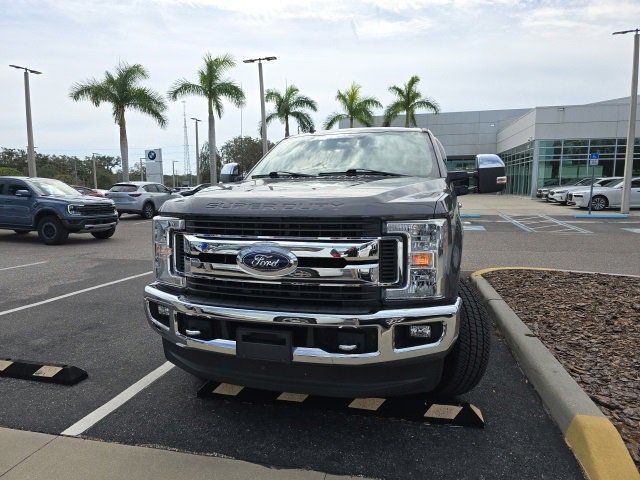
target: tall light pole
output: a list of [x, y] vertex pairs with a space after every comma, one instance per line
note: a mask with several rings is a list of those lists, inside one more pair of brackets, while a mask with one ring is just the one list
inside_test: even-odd
[[631, 182], [633, 170], [633, 162], [635, 142], [635, 131], [638, 87], [638, 74], [640, 29], [614, 32], [613, 35], [625, 34], [635, 32], [634, 37], [633, 66], [632, 73], [629, 120], [625, 160], [624, 178], [622, 191], [621, 210], [621, 214], [628, 214], [630, 209], [630, 200]]
[[198, 127], [198, 123], [202, 121], [194, 117], [191, 117], [195, 124], [195, 139], [196, 161], [196, 185], [199, 185], [201, 182], [200, 165], [199, 158], [199, 144]]
[[97, 189], [97, 177], [96, 162], [95, 158], [96, 154], [92, 152], [93, 175], [94, 189]]
[[140, 176], [141, 174], [140, 180], [143, 181], [144, 181], [143, 166], [143, 161], [147, 158], [143, 157], [141, 157], [139, 158], [140, 162]]
[[37, 176], [37, 172], [35, 160], [33, 134], [30, 97], [29, 76], [29, 72], [38, 75], [42, 73], [40, 72], [29, 68], [16, 65], [8, 65], [11, 67], [18, 69], [24, 70], [25, 101], [26, 109], [27, 131], [27, 137], [28, 145], [27, 149], [28, 171], [29, 176], [33, 177]]
[[264, 85], [263, 78], [262, 61], [270, 61], [278, 59], [274, 56], [270, 56], [268, 57], [249, 59], [243, 60], [244, 63], [251, 63], [258, 62], [259, 78], [260, 88], [261, 110], [261, 130], [263, 150], [263, 155], [267, 154], [268, 148], [266, 126], [265, 100], [264, 93]]

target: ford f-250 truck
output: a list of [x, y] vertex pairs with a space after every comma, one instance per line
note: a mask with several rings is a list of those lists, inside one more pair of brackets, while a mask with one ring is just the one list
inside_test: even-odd
[[[463, 232], [457, 195], [467, 193], [468, 186], [456, 185], [470, 176], [467, 172], [447, 172], [443, 146], [429, 131], [420, 129], [366, 128], [299, 135], [282, 140], [240, 181], [209, 188], [196, 195], [166, 202], [153, 222], [155, 281], [144, 289], [147, 321], [161, 335], [167, 360], [201, 378], [265, 389], [333, 396], [383, 396], [432, 391], [455, 396], [473, 388], [483, 376], [489, 356], [489, 328], [483, 307], [465, 282], [459, 279]], [[478, 192], [496, 192], [505, 188], [504, 164], [495, 154], [477, 156], [476, 180]]]

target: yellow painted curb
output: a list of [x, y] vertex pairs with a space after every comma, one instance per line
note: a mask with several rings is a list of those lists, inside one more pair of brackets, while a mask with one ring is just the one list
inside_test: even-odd
[[563, 271], [557, 269], [538, 267], [519, 267], [513, 266], [511, 267], [491, 267], [478, 270], [472, 273], [471, 276], [474, 277], [482, 276], [487, 273], [504, 270], [521, 270], [544, 271]]
[[640, 475], [629, 453], [616, 428], [607, 418], [587, 415], [576, 415], [565, 432], [565, 440], [582, 466], [590, 480], [640, 480]]

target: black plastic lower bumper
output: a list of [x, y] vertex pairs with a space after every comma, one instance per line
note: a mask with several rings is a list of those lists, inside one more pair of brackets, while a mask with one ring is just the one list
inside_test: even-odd
[[70, 232], [78, 233], [95, 231], [108, 230], [115, 227], [118, 222], [118, 217], [116, 213], [115, 215], [91, 217], [71, 218], [63, 218], [63, 224]]
[[234, 356], [180, 347], [163, 339], [164, 352], [167, 359], [184, 370], [200, 378], [241, 385], [260, 389], [304, 393], [327, 396], [348, 397], [390, 396], [433, 391], [439, 383], [442, 375], [443, 362], [445, 353], [426, 357], [375, 364], [351, 366], [345, 365], [325, 365], [297, 362], [283, 363], [245, 359]]

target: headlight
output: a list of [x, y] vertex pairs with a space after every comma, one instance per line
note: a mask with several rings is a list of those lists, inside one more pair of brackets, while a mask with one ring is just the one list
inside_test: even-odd
[[153, 218], [152, 225], [154, 264], [155, 277], [158, 282], [177, 286], [184, 286], [186, 280], [176, 272], [173, 259], [173, 255], [174, 247], [173, 243], [174, 237], [173, 232], [183, 230], [185, 225], [184, 220], [178, 218], [157, 216]]
[[392, 300], [435, 299], [444, 297], [445, 277], [444, 273], [448, 243], [448, 223], [446, 219], [435, 219], [431, 220], [406, 222], [388, 222], [386, 225], [388, 233], [396, 233], [404, 235], [407, 241], [407, 255], [406, 264], [403, 269], [405, 273], [403, 286], [399, 288], [389, 288], [385, 290], [385, 298]]
[[69, 204], [67, 207], [69, 214], [74, 215], [81, 215], [81, 212], [76, 208], [81, 207], [84, 205]]

